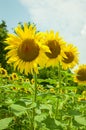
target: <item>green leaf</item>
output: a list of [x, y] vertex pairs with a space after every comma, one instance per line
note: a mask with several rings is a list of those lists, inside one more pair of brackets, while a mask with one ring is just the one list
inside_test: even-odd
[[48, 114], [44, 113], [43, 114], [35, 116], [35, 120], [38, 122], [41, 122], [45, 120], [47, 116], [47, 115]]
[[50, 104], [41, 104], [40, 107], [40, 109], [47, 113], [49, 111], [50, 116], [52, 113], [52, 105]]
[[76, 121], [80, 124], [86, 126], [86, 118], [82, 116], [76, 116], [74, 117], [75, 121]]
[[37, 104], [34, 102], [28, 105], [28, 109], [30, 109], [35, 108]]
[[15, 103], [24, 107], [26, 107], [26, 105], [24, 101], [20, 100], [16, 101]]
[[81, 125], [81, 124], [76, 121], [77, 120], [72, 119], [73, 126], [76, 126], [78, 128], [83, 125]]
[[27, 108], [20, 105], [14, 104], [13, 104], [10, 106], [13, 112], [16, 116], [22, 115], [22, 114], [26, 113]]
[[10, 117], [9, 118], [5, 118], [0, 120], [0, 130], [3, 130], [7, 128], [9, 124], [12, 120], [14, 118]]
[[40, 109], [46, 109], [44, 110], [48, 109], [46, 110], [52, 110], [52, 105], [48, 104], [41, 104], [40, 107]]
[[72, 109], [68, 110], [68, 113], [71, 115], [78, 115], [76, 116], [80, 115], [80, 112], [77, 110], [70, 110]]
[[45, 121], [42, 121], [45, 123], [47, 128], [49, 128], [49, 130], [63, 130], [63, 124], [60, 122], [52, 118], [48, 117], [47, 118]]

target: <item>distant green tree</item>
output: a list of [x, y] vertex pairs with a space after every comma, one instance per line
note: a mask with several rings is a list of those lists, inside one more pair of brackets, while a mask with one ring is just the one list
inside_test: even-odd
[[0, 63], [1, 67], [6, 68], [6, 57], [5, 59], [6, 55], [6, 51], [4, 49], [6, 46], [5, 42], [4, 44], [4, 40], [5, 40], [7, 36], [7, 31], [8, 33], [7, 28], [7, 26], [5, 22], [6, 21], [1, 20], [3, 21], [0, 23]]

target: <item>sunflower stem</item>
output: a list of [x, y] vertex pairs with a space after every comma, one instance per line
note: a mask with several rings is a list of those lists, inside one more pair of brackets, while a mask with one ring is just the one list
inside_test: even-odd
[[[59, 61], [58, 70], [58, 76], [59, 84], [58, 93], [57, 93], [59, 96], [61, 85], [61, 70], [60, 63]], [[57, 97], [56, 102], [56, 107], [55, 116], [55, 120], [57, 118], [57, 114], [59, 111], [58, 112], [59, 101], [59, 97]]]
[[60, 61], [58, 67], [58, 71], [59, 83], [59, 88], [61, 88], [61, 70]]
[[36, 103], [37, 91], [37, 74], [35, 72], [34, 77], [35, 83], [34, 87], [35, 89], [34, 92], [35, 90], [34, 97], [34, 102]]
[[[36, 105], [37, 97], [37, 75], [34, 71], [34, 94], [33, 101]], [[35, 130], [35, 117], [36, 113], [35, 112], [35, 107], [33, 108], [32, 119], [32, 130]]]

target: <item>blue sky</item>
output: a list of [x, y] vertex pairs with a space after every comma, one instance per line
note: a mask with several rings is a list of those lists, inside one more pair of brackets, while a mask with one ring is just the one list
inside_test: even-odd
[[13, 32], [13, 28], [16, 27], [19, 22], [34, 22], [37, 26], [38, 30], [43, 31], [49, 30], [53, 29], [56, 33], [57, 30], [63, 38], [69, 43], [73, 43], [76, 47], [77, 46], [80, 53], [80, 63], [82, 64], [86, 64], [86, 0], [47, 0], [0, 0], [0, 21], [3, 20], [7, 21], [6, 22], [8, 31], [12, 33]]

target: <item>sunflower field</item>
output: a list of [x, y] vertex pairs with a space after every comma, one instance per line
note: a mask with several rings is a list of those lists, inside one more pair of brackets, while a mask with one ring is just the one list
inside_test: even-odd
[[6, 34], [3, 38], [3, 32], [0, 24], [0, 46], [3, 47], [0, 51], [0, 130], [86, 130], [86, 64], [79, 64], [79, 56], [80, 54], [77, 47], [73, 44], [66, 41], [60, 36], [59, 32], [54, 32], [54, 30], [43, 32], [37, 31], [36, 25], [32, 24], [24, 23], [23, 25], [19, 24], [14, 30], [13, 34], [9, 33], [5, 30]]

